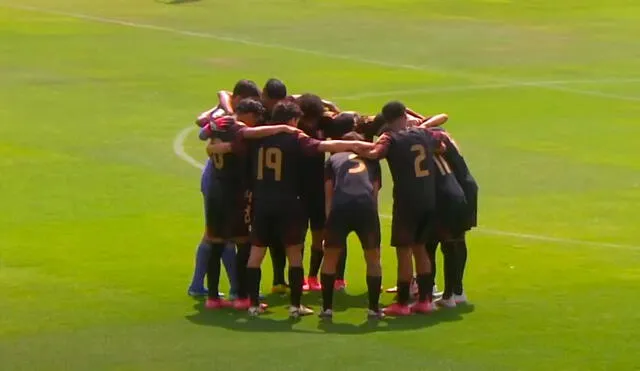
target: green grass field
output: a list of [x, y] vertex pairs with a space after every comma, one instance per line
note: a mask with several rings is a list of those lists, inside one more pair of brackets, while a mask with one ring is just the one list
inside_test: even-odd
[[[358, 370], [623, 370], [640, 369], [637, 332], [640, 328], [640, 235], [637, 211], [640, 205], [640, 3], [629, 0], [501, 0], [279, 0], [267, 1], [55, 0], [0, 1], [0, 370]], [[271, 76], [282, 78], [293, 92], [311, 91], [337, 101], [342, 108], [374, 113], [389, 99], [401, 99], [422, 113], [449, 112], [448, 130], [457, 138], [481, 186], [481, 227], [469, 234], [470, 256], [466, 287], [474, 306], [368, 325], [365, 318], [366, 296], [361, 252], [354, 242], [349, 254], [347, 294], [338, 296], [335, 323], [327, 326], [313, 316], [294, 323], [286, 319], [285, 299], [270, 298], [276, 313], [248, 322], [245, 314], [202, 312], [202, 304], [185, 296], [203, 223], [198, 169], [173, 152], [182, 148], [198, 162], [204, 161], [204, 151], [194, 131], [184, 132], [199, 112], [214, 104], [216, 91], [246, 77], [261, 83]], [[395, 281], [394, 250], [384, 246], [385, 286]], [[391, 185], [389, 177], [382, 196], [383, 212], [389, 214]], [[388, 243], [389, 219], [383, 219], [383, 240]], [[308, 294], [305, 302], [317, 305], [320, 297]], [[271, 282], [267, 261], [263, 289]], [[173, 143], [181, 132], [186, 138]]]

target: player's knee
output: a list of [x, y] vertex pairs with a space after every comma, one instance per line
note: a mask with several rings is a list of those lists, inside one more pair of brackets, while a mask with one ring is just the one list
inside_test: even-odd
[[286, 249], [286, 253], [288, 262], [290, 267], [301, 267], [302, 265], [302, 250], [303, 246], [301, 245], [294, 245], [292, 246], [287, 246]]
[[253, 246], [251, 250], [247, 264], [248, 267], [253, 268], [259, 268], [264, 258], [266, 250], [265, 248]]

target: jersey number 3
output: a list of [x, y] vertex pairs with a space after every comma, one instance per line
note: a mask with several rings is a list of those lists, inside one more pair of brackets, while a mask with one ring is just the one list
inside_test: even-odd
[[411, 146], [410, 150], [416, 153], [416, 156], [414, 162], [415, 173], [417, 178], [429, 176], [430, 174], [429, 170], [423, 168], [425, 164], [425, 160], [427, 159], [427, 154], [424, 145], [416, 144]]
[[366, 170], [366, 166], [363, 160], [359, 158], [356, 154], [352, 154], [347, 157], [357, 163], [358, 164], [354, 167], [350, 168], [348, 172], [351, 174], [354, 174], [362, 172]]
[[258, 160], [257, 179], [261, 181], [264, 177], [264, 169], [265, 167], [274, 171], [274, 177], [275, 181], [281, 181], [282, 157], [282, 151], [278, 148], [270, 147], [272, 148], [260, 148], [258, 152]]

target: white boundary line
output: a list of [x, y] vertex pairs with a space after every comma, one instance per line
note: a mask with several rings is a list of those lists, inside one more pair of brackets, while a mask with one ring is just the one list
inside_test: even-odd
[[25, 5], [4, 4], [0, 3], [1, 7], [63, 16], [106, 24], [114, 24], [128, 27], [173, 33], [186, 36], [213, 39], [225, 42], [241, 44], [264, 48], [284, 50], [328, 58], [339, 59], [399, 69], [406, 69], [431, 72], [443, 75], [456, 76], [471, 79], [481, 79], [495, 82], [496, 87], [517, 86], [528, 86], [577, 94], [626, 101], [640, 101], [640, 97], [615, 94], [598, 91], [562, 87], [557, 83], [533, 82], [519, 81], [494, 77], [448, 70], [433, 66], [404, 64], [359, 57], [351, 55], [346, 55], [293, 47], [281, 44], [267, 43], [211, 33], [190, 31], [150, 24], [96, 16], [80, 13], [62, 11]]
[[[640, 246], [588, 241], [563, 238], [559, 238], [541, 235], [520, 233], [496, 230], [480, 227], [475, 230], [484, 234], [500, 236], [539, 241], [561, 244], [566, 244], [593, 247], [613, 248], [640, 251]], [[187, 153], [184, 148], [184, 142], [188, 135], [193, 132], [196, 128], [190, 126], [180, 131], [176, 137], [173, 144], [174, 153], [181, 159], [199, 169], [201, 169], [205, 166]], [[386, 214], [380, 214], [380, 216], [387, 219], [391, 219], [391, 216]]]
[[[600, 85], [611, 84], [619, 84], [640, 83], [640, 78], [629, 78], [625, 79], [596, 79], [574, 80], [554, 80], [529, 82], [513, 83], [482, 84], [474, 85], [458, 85], [424, 88], [408, 89], [363, 93], [331, 98], [337, 100], [358, 100], [366, 98], [413, 94], [424, 94], [450, 92], [499, 89], [525, 87], [539, 87], [561, 85], [588, 84], [596, 84]], [[640, 100], [640, 97], [617, 96], [615, 99], [629, 100]], [[589, 91], [590, 93], [595, 93], [599, 96], [600, 92]], [[614, 94], [607, 94], [609, 98], [613, 98]], [[572, 89], [563, 87], [563, 89]], [[585, 94], [587, 92], [580, 90]]]
[[[457, 76], [469, 78], [479, 78], [496, 81], [494, 84], [471, 86], [447, 87], [416, 91], [403, 91], [372, 93], [368, 94], [401, 94], [426, 92], [469, 90], [499, 88], [522, 86], [530, 86], [613, 99], [635, 101], [640, 101], [640, 97], [612, 94], [596, 91], [568, 88], [554, 85], [577, 83], [568, 81], [526, 82], [516, 81], [450, 71], [428, 66], [403, 64], [368, 59], [347, 55], [335, 54], [275, 44], [265, 43], [201, 32], [196, 32], [142, 23], [133, 22], [78, 13], [74, 13], [23, 5], [1, 4], [2, 7], [64, 16], [101, 23], [114, 24], [135, 28], [167, 32], [187, 36], [214, 39], [221, 41], [266, 48], [285, 50], [330, 58], [346, 60], [394, 68], [428, 71], [445, 75]], [[634, 250], [640, 250], [640, 246], [604, 243], [550, 237], [546, 236], [483, 229], [479, 230], [484, 233], [526, 239], [586, 246], [618, 248]], [[174, 153], [180, 158], [199, 170], [205, 166], [184, 151], [184, 140], [196, 128], [188, 127], [179, 132], [174, 141], [173, 146]], [[358, 99], [380, 95], [369, 95], [366, 93], [349, 97], [343, 97], [340, 99]], [[584, 83], [604, 83], [611, 80], [592, 80]], [[635, 79], [616, 81], [621, 83], [638, 81]], [[381, 217], [389, 218], [388, 214]]]

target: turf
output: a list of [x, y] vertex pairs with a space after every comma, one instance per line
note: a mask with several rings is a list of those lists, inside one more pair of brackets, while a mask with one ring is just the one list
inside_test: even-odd
[[[576, 370], [626, 370], [638, 367], [637, 343], [640, 270], [640, 236], [636, 211], [640, 205], [640, 150], [638, 146], [640, 107], [640, 6], [634, 1], [473, 1], [397, 0], [257, 1], [29, 0], [0, 0], [0, 370], [178, 370], [205, 369], [325, 370], [329, 369]], [[368, 324], [363, 316], [366, 303], [361, 254], [355, 243], [349, 254], [347, 294], [338, 296], [335, 324], [323, 324], [315, 317], [291, 323], [286, 317], [283, 298], [269, 298], [276, 313], [251, 322], [242, 314], [202, 312], [202, 304], [184, 295], [203, 223], [197, 169], [173, 153], [174, 137], [215, 101], [215, 92], [246, 76], [260, 82], [273, 75], [283, 79], [294, 92], [312, 91], [335, 100], [343, 107], [373, 113], [388, 99], [398, 98], [424, 113], [447, 111], [450, 115], [449, 130], [455, 135], [481, 185], [481, 228], [471, 233], [467, 288], [474, 305], [431, 315]], [[205, 157], [193, 131], [185, 138], [186, 151], [200, 163]], [[393, 250], [384, 247], [385, 285], [394, 283]], [[382, 212], [390, 213], [390, 180], [382, 193]], [[389, 219], [383, 220], [384, 241], [388, 241]], [[318, 304], [318, 295], [307, 295], [307, 303]]]

